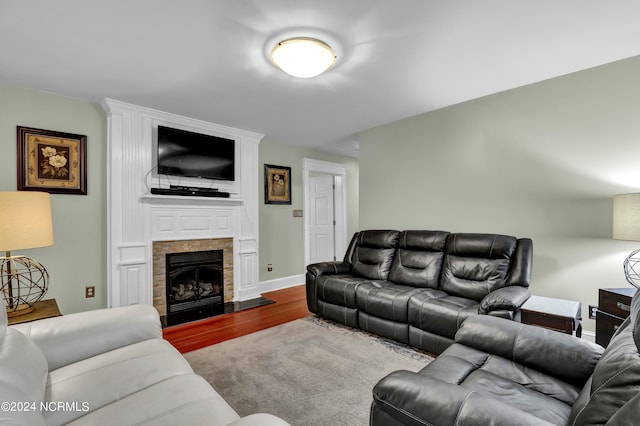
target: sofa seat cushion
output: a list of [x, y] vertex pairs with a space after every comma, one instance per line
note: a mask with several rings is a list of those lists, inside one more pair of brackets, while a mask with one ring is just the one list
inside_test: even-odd
[[469, 317], [478, 314], [479, 303], [474, 300], [449, 295], [445, 292], [432, 290], [424, 290], [411, 296], [409, 300], [408, 309], [408, 316], [409, 324], [417, 328], [436, 334], [453, 339], [458, 329], [464, 321]]
[[331, 275], [317, 277], [317, 300], [336, 305], [351, 308], [356, 308], [356, 289], [363, 283], [368, 282], [367, 279], [356, 277], [347, 274]]
[[238, 415], [210, 385], [201, 377], [194, 374], [184, 374], [168, 378], [151, 386], [139, 389], [136, 393], [126, 396], [96, 410], [92, 411], [70, 423], [72, 425], [131, 425], [135, 424], [156, 425], [178, 425], [187, 423], [193, 425], [227, 425], [239, 419]]
[[[86, 403], [90, 412], [96, 410], [179, 375], [193, 374], [191, 367], [175, 348], [163, 339], [151, 339], [127, 346], [54, 370], [50, 372], [45, 392], [45, 401], [55, 402]], [[88, 413], [71, 410], [55, 410], [42, 413], [47, 424], [64, 424]]]
[[502, 357], [490, 354], [459, 344], [454, 344], [448, 348], [434, 361], [417, 374], [448, 383], [457, 385], [526, 412], [553, 424], [566, 424], [570, 414], [572, 405], [579, 393], [580, 389], [554, 377], [520, 365]]
[[408, 302], [410, 297], [420, 290], [410, 286], [398, 285], [388, 281], [370, 281], [360, 284], [356, 291], [356, 298], [357, 306], [360, 310], [377, 317], [404, 323], [408, 323]]

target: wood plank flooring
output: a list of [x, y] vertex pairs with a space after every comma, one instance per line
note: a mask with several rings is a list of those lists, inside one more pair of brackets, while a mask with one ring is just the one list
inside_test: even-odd
[[216, 316], [211, 318], [165, 328], [163, 332], [164, 337], [182, 353], [191, 351], [214, 344], [305, 317], [310, 315], [306, 305], [306, 292], [304, 284], [280, 290], [263, 293], [263, 297], [274, 301], [275, 303], [238, 312]]

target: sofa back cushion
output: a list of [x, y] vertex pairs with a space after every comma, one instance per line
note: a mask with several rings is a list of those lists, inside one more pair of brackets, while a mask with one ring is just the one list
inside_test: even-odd
[[394, 283], [417, 287], [437, 289], [440, 278], [444, 253], [448, 232], [440, 231], [402, 231], [399, 237], [398, 247], [391, 268], [388, 279]]
[[[631, 305], [631, 314], [619, 328], [597, 364], [590, 380], [582, 391], [580, 396], [572, 409], [570, 420], [570, 424], [605, 424], [620, 411], [625, 411], [625, 406], [638, 407], [638, 401], [636, 397], [640, 388], [640, 293], [636, 292]], [[635, 412], [635, 421], [637, 421], [638, 412]]]
[[350, 255], [349, 263], [352, 265], [352, 273], [357, 276], [369, 279], [378, 280], [386, 280], [388, 276], [397, 246], [400, 232], [391, 230], [365, 230], [356, 234], [349, 249], [348, 255]]
[[446, 242], [441, 283], [441, 289], [451, 295], [462, 297], [479, 301], [489, 293], [505, 286], [509, 277], [511, 262], [517, 246], [517, 238], [510, 236], [491, 234], [465, 234], [460, 233], [449, 235]]

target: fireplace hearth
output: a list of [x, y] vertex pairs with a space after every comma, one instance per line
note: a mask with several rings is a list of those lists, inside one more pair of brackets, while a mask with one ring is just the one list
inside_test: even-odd
[[218, 315], [224, 312], [224, 277], [223, 250], [204, 250], [206, 251], [171, 253], [166, 253], [166, 295], [167, 307], [166, 324], [170, 326]]

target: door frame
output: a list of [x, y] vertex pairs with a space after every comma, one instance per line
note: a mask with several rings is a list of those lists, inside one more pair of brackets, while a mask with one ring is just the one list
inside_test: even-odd
[[310, 240], [309, 235], [310, 229], [309, 216], [310, 202], [308, 189], [310, 173], [315, 172], [327, 174], [333, 176], [334, 188], [334, 219], [336, 223], [335, 229], [334, 248], [334, 252], [337, 259], [341, 259], [346, 251], [347, 239], [347, 193], [346, 189], [347, 179], [346, 165], [339, 163], [325, 161], [308, 158], [303, 158], [303, 171], [302, 175], [304, 206], [304, 266], [305, 270], [310, 261]]

